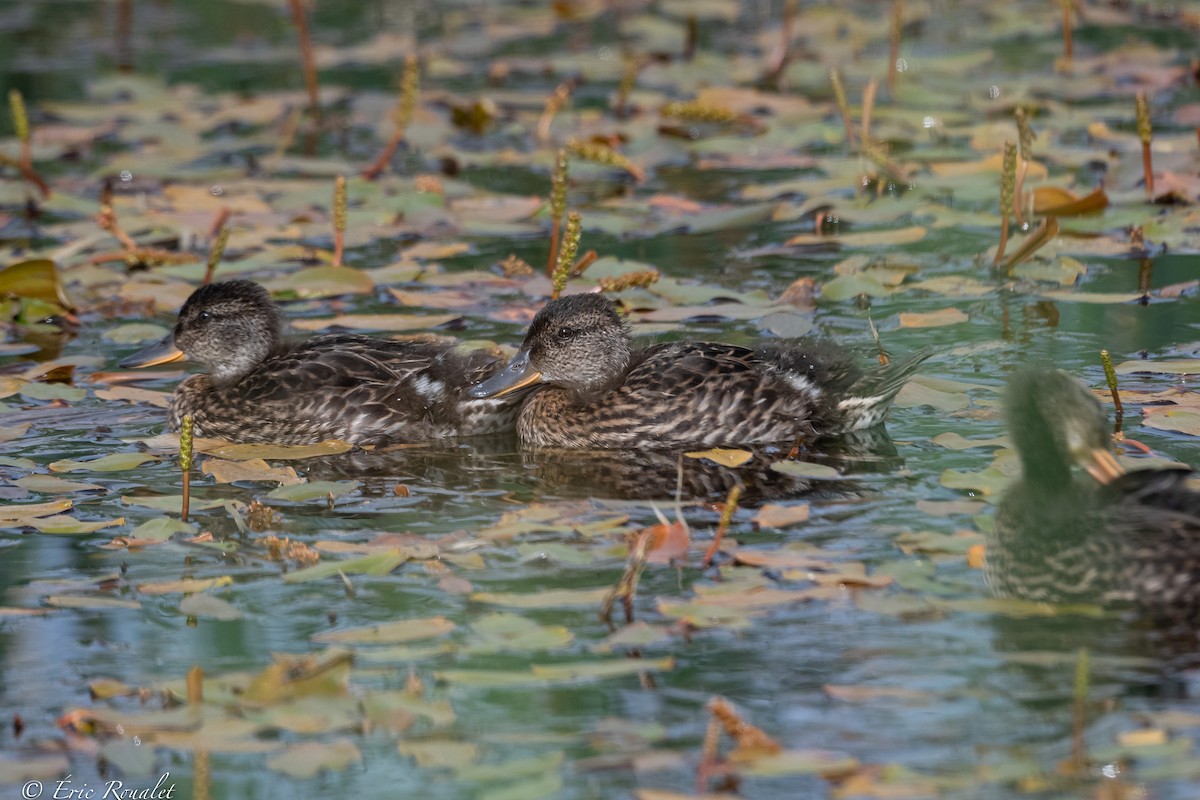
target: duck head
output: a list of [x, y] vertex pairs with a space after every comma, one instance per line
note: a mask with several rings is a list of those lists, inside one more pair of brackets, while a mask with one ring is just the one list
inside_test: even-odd
[[551, 385], [570, 391], [581, 403], [597, 397], [618, 384], [630, 367], [631, 349], [627, 331], [611, 302], [598, 294], [577, 294], [552, 301], [542, 308], [534, 318], [519, 350], [504, 369], [487, 380], [472, 387], [468, 394], [474, 398], [500, 397], [515, 392], [528, 391], [540, 385]]
[[1107, 427], [1107, 417], [1100, 402], [1084, 385], [1063, 371], [1041, 366], [1022, 369], [1011, 377], [1004, 399], [1008, 426], [1020, 457], [1025, 478], [1051, 486], [1061, 486], [1070, 481], [1071, 465], [1081, 466], [1099, 483], [1109, 483], [1125, 472], [1109, 449], [1110, 437]]
[[246, 375], [269, 356], [280, 340], [281, 316], [264, 287], [250, 281], [235, 280], [202, 286], [192, 293], [181, 309], [174, 330], [161, 341], [121, 361], [121, 367], [141, 367], [167, 363], [184, 358], [202, 364], [215, 381], [230, 381]]

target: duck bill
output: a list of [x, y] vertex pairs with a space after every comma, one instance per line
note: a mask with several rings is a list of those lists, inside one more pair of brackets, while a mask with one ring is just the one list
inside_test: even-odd
[[1126, 470], [1119, 464], [1111, 452], [1105, 449], [1096, 448], [1088, 454], [1088, 459], [1084, 466], [1087, 472], [1098, 482], [1102, 484], [1108, 484], [1125, 474]]
[[174, 343], [173, 335], [168, 334], [164, 339], [136, 353], [121, 360], [118, 365], [124, 368], [133, 368], [155, 366], [180, 360], [184, 358], [184, 354]]
[[476, 399], [497, 398], [533, 387], [542, 380], [542, 374], [530, 366], [527, 353], [523, 350], [518, 352], [505, 368], [488, 379], [472, 387], [469, 391], [469, 396]]

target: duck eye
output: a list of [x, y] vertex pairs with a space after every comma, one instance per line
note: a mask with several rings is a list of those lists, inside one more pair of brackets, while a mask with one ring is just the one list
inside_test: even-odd
[[212, 318], [212, 314], [208, 311], [202, 311], [197, 315], [199, 320], [203, 321], [207, 321]]
[[561, 340], [565, 340], [573, 338], [577, 335], [578, 330], [567, 326], [563, 326], [557, 332], [556, 337]]

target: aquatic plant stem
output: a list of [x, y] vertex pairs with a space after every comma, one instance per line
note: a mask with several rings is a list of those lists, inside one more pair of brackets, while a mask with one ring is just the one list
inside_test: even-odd
[[561, 246], [558, 252], [556, 264], [552, 275], [553, 283], [552, 299], [558, 299], [567, 281], [572, 266], [574, 265], [581, 235], [581, 218], [579, 212], [571, 211], [567, 217], [566, 229]]
[[565, 214], [569, 163], [569, 157], [566, 148], [561, 148], [557, 151], [552, 180], [549, 202], [551, 213], [551, 235], [547, 266], [547, 276], [552, 278], [554, 274], [554, 268], [557, 261], [563, 215]]
[[315, 124], [319, 125], [321, 121], [317, 75], [310, 34], [308, 29], [306, 13], [301, 0], [289, 0], [289, 5], [298, 36], [302, 60], [305, 83], [309, 99], [310, 112]]
[[895, 96], [895, 88], [898, 71], [900, 44], [903, 24], [903, 0], [894, 0], [892, 8], [891, 21], [889, 36], [889, 59], [887, 77], [887, 85], [889, 96], [894, 102]]
[[715, 536], [712, 543], [706, 551], [702, 563], [702, 567], [707, 568], [711, 566], [715, 555], [720, 548], [733, 515], [735, 513], [741, 492], [741, 487], [736, 485], [730, 489], [724, 505]]
[[628, 101], [629, 95], [633, 89], [642, 66], [642, 60], [633, 56], [626, 56], [621, 79], [614, 97], [613, 112], [618, 119], [624, 119], [629, 115]]
[[[207, 800], [211, 795], [211, 761], [209, 751], [202, 749], [197, 749], [193, 756], [193, 800]], [[186, 674], [185, 683], [188, 706], [199, 707], [203, 702], [203, 683], [204, 673], [202, 667], [197, 665], [192, 667]]]
[[390, 162], [397, 148], [404, 139], [415, 112], [418, 99], [420, 76], [418, 59], [413, 53], [406, 56], [404, 72], [401, 81], [401, 94], [396, 108], [393, 112], [394, 129], [391, 137], [378, 156], [361, 174], [366, 180], [373, 180], [379, 176]]
[[1024, 211], [1023, 186], [1032, 156], [1032, 143], [1035, 136], [1024, 108], [1018, 106], [1015, 110], [1014, 114], [1018, 130], [1018, 157], [1015, 181], [1012, 196], [1012, 207], [1018, 225], [1023, 228], [1027, 225]]
[[1009, 236], [1009, 211], [1013, 205], [1016, 177], [1016, 145], [1010, 141], [1005, 141], [1004, 146], [1001, 175], [1000, 200], [1001, 231], [1000, 240], [993, 261], [993, 266], [998, 265], [1003, 259]]
[[20, 156], [15, 160], [0, 154], [0, 165], [7, 164], [16, 168], [25, 180], [35, 185], [45, 198], [49, 198], [52, 192], [49, 186], [37, 173], [33, 166], [31, 143], [31, 134], [26, 107], [22, 93], [16, 89], [10, 89], [9, 96], [10, 111], [13, 121], [14, 131], [21, 144]]
[[1147, 97], [1145, 92], [1138, 92], [1135, 99], [1135, 107], [1138, 136], [1141, 142], [1144, 176], [1144, 181], [1148, 198], [1153, 199], [1154, 193], [1154, 178], [1152, 164], [1151, 146], [1152, 130]]
[[786, 0], [783, 7], [779, 41], [775, 49], [771, 54], [761, 82], [779, 89], [782, 77], [791, 59], [791, 49], [794, 32], [794, 25], [797, 8], [797, 0]]
[[607, 144], [589, 141], [582, 141], [572, 138], [567, 141], [566, 150], [570, 156], [583, 160], [615, 167], [623, 170], [639, 183], [644, 181], [646, 177], [645, 171], [626, 156]]
[[114, 33], [114, 52], [117, 71], [126, 74], [133, 72], [132, 28], [133, 24], [132, 0], [118, 0], [116, 7], [116, 23]]
[[640, 576], [645, 567], [650, 546], [653, 538], [648, 529], [633, 535], [629, 555], [624, 573], [618, 581], [609, 591], [602, 602], [599, 616], [602, 621], [612, 629], [611, 618], [612, 610], [617, 599], [621, 599], [624, 605], [626, 622], [631, 624], [634, 620], [633, 611], [633, 604]]
[[870, 140], [870, 130], [873, 108], [877, 96], [878, 80], [872, 77], [868, 82], [864, 90], [862, 102], [860, 131], [864, 149], [869, 148]]
[[333, 205], [334, 251], [332, 258], [332, 266], [341, 267], [343, 261], [347, 203], [346, 177], [340, 175], [335, 178]]
[[839, 71], [835, 69], [830, 71], [830, 78], [836, 105], [842, 120], [846, 137], [847, 146], [851, 149], [856, 148], [856, 139], [850, 114], [846, 95]]
[[1123, 416], [1123, 406], [1119, 395], [1116, 375], [1114, 366], [1108, 350], [1102, 348], [1100, 355], [1107, 385], [1110, 391], [1116, 411], [1116, 415], [1119, 421]]
[[190, 501], [190, 477], [193, 453], [193, 416], [189, 414], [183, 416], [180, 428], [180, 443], [179, 460], [182, 476], [181, 520], [186, 523], [188, 521]]
[[227, 245], [230, 233], [228, 227], [221, 220], [221, 225], [211, 246], [206, 265], [205, 275], [202, 282], [204, 286], [211, 283], [217, 266], [223, 256], [224, 251]]
[[1087, 760], [1086, 747], [1084, 739], [1084, 730], [1086, 719], [1086, 705], [1089, 688], [1089, 654], [1087, 648], [1080, 648], [1077, 655], [1074, 679], [1074, 708], [1071, 753], [1071, 766], [1076, 776], [1084, 774]]
[[1040, 226], [1028, 235], [1018, 250], [1011, 255], [1000, 265], [1002, 269], [1008, 270], [1032, 256], [1038, 250], [1058, 234], [1060, 227], [1056, 217], [1046, 217]]
[[1074, 0], [1061, 0], [1062, 10], [1062, 33], [1064, 49], [1064, 59], [1068, 61], [1072, 60], [1074, 52], [1073, 45], [1073, 30], [1071, 13], [1074, 5]]
[[119, 226], [116, 213], [111, 204], [111, 188], [106, 186], [101, 195], [101, 207], [96, 219], [98, 225], [117, 239], [128, 254], [134, 254], [138, 249], [136, 242], [125, 232]]
[[558, 85], [553, 93], [547, 100], [542, 114], [537, 124], [535, 131], [536, 140], [540, 143], [544, 144], [550, 141], [550, 130], [554, 117], [569, 102], [574, 85], [569, 81], [564, 81]]

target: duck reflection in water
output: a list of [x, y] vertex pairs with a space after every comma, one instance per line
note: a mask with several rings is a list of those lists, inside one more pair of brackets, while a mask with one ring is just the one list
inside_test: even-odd
[[1013, 374], [1004, 397], [1008, 426], [1020, 458], [1022, 476], [1003, 496], [986, 548], [985, 578], [995, 594], [1052, 603], [1099, 603], [1107, 606], [1136, 608], [1142, 616], [1159, 623], [1193, 625], [1200, 620], [1200, 494], [1191, 483], [1192, 471], [1186, 468], [1162, 468], [1125, 472], [1110, 451], [1106, 415], [1095, 395], [1068, 374], [1048, 367], [1030, 367]]

